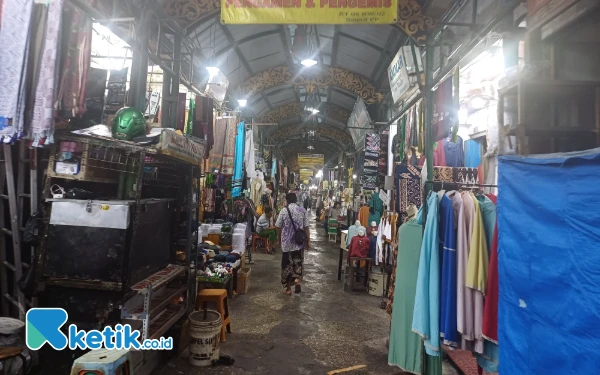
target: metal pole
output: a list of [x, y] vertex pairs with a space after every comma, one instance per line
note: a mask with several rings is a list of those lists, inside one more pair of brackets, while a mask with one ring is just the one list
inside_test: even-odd
[[[178, 117], [179, 95], [179, 79], [171, 79], [171, 94], [172, 100], [170, 107], [170, 119], [171, 127], [177, 128], [178, 124]], [[181, 35], [175, 34], [173, 40], [173, 70], [175, 74], [174, 77], [180, 77], [181, 65], [181, 52], [182, 40]]]
[[[433, 123], [433, 113], [434, 109], [433, 100], [434, 95], [432, 89], [433, 74], [434, 46], [428, 42], [426, 46], [426, 62], [425, 69], [426, 89], [424, 95], [425, 104], [424, 123], [425, 139], [424, 144], [426, 159], [427, 174], [433, 176], [433, 143], [434, 143], [432, 131]], [[427, 204], [426, 204], [428, 195], [431, 190], [431, 186], [426, 185], [424, 191], [424, 222], [426, 218]]]

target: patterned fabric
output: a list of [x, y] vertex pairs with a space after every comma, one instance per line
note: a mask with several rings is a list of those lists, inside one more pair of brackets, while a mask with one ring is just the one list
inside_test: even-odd
[[454, 181], [458, 183], [475, 184], [479, 183], [478, 170], [477, 168], [454, 168]]
[[24, 125], [24, 115], [26, 95], [26, 84], [27, 78], [26, 69], [29, 52], [29, 33], [33, 10], [33, 0], [4, 0], [0, 34], [0, 88], [0, 136], [12, 136], [23, 131]]
[[281, 242], [282, 252], [293, 252], [297, 250], [301, 250], [303, 246], [296, 243], [294, 237], [294, 228], [290, 220], [290, 216], [288, 213], [288, 209], [290, 212], [296, 229], [303, 229], [309, 226], [308, 220], [306, 214], [306, 210], [295, 203], [293, 203], [282, 209], [278, 216], [275, 226], [282, 229], [281, 238]]
[[396, 210], [400, 215], [399, 221], [403, 223], [408, 216], [407, 212], [409, 205], [415, 205], [418, 209], [421, 205], [422, 198], [421, 171], [421, 167], [414, 166], [398, 165], [396, 169], [397, 190], [396, 195]]
[[227, 175], [233, 175], [235, 144], [237, 129], [237, 122], [235, 118], [231, 117], [222, 117], [217, 119], [215, 129], [215, 142], [210, 154], [210, 171], [218, 170], [220, 174]]
[[[63, 20], [62, 41], [61, 45], [66, 47], [61, 52], [61, 58], [60, 69], [62, 73], [55, 108], [63, 118], [79, 116], [85, 112], [85, 84], [90, 65], [92, 30], [92, 23], [90, 18], [86, 15], [84, 11], [68, 2], [64, 6]], [[94, 0], [88, 0], [87, 3], [93, 6]]]
[[454, 182], [453, 169], [454, 168], [448, 167], [434, 167], [433, 180], [433, 181], [446, 182]]
[[53, 143], [53, 136], [55, 124], [53, 113], [56, 84], [57, 70], [60, 65], [57, 60], [58, 56], [61, 37], [61, 26], [64, 0], [58, 0], [49, 4], [47, 18], [45, 34], [39, 72], [39, 77], [35, 89], [35, 99], [31, 124], [31, 128], [28, 135], [34, 142], [38, 142], [45, 137], [49, 138], [46, 143]]
[[301, 280], [303, 272], [303, 250], [295, 250], [297, 251], [282, 252], [281, 277], [281, 282], [284, 287], [287, 287], [293, 285], [295, 280]]
[[394, 261], [393, 271], [391, 275], [390, 281], [388, 287], [387, 297], [386, 312], [390, 315], [392, 315], [393, 309], [393, 304], [395, 292], [395, 287], [397, 275], [396, 276], [397, 271], [398, 261], [398, 243], [394, 243], [392, 246], [392, 250], [393, 254], [392, 254]]
[[205, 188], [204, 191], [204, 208], [206, 212], [214, 212], [215, 210], [215, 195], [216, 189], [210, 188]]

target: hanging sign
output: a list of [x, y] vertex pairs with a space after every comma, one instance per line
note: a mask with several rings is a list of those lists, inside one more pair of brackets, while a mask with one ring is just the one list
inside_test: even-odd
[[392, 96], [394, 103], [397, 103], [401, 98], [403, 94], [407, 91], [410, 86], [410, 82], [405, 59], [404, 58], [403, 50], [401, 48], [395, 56], [388, 68], [388, 75], [391, 91]]
[[309, 180], [313, 177], [313, 169], [303, 168], [299, 170], [300, 180], [302, 180], [304, 184], [308, 184]]
[[223, 24], [393, 24], [397, 21], [398, 0], [221, 0], [221, 20]]
[[311, 169], [311, 178], [312, 176], [312, 169], [316, 168], [318, 169], [322, 169], [324, 165], [324, 154], [298, 154], [298, 164], [300, 168]]
[[160, 141], [157, 147], [159, 153], [199, 166], [204, 157], [205, 145], [203, 141], [196, 141], [186, 136], [180, 135], [173, 131], [169, 130], [163, 130], [160, 136]]

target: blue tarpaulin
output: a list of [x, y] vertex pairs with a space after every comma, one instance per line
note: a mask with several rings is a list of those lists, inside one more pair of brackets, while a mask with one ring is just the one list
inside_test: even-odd
[[499, 320], [500, 375], [549, 374], [600, 374], [600, 148], [585, 152], [521, 157], [500, 157], [499, 166], [498, 226], [499, 230]]

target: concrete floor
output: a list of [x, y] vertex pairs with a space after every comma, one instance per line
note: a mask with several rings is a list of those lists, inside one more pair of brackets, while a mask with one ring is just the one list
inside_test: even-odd
[[[281, 251], [273, 255], [254, 254], [249, 292], [245, 295], [239, 295], [229, 301], [231, 318], [232, 333], [227, 335], [227, 341], [220, 346], [221, 355], [229, 355], [235, 359], [235, 365], [228, 367], [197, 368], [189, 365], [185, 357], [176, 359], [156, 370], [154, 375], [237, 374], [286, 375], [325, 374], [329, 371], [359, 365], [367, 365], [366, 370], [353, 371], [347, 374], [375, 374], [379, 375], [404, 374], [397, 368], [388, 366], [386, 343], [389, 331], [390, 318], [380, 306], [381, 298], [371, 296], [364, 292], [344, 293], [342, 282], [337, 280], [339, 245], [328, 242], [322, 226], [315, 223], [314, 214], [310, 216], [312, 249], [305, 253], [305, 264], [302, 294], [290, 296], [283, 295], [280, 285], [280, 271]], [[455, 369], [448, 363], [444, 362], [444, 375], [458, 375]]]

